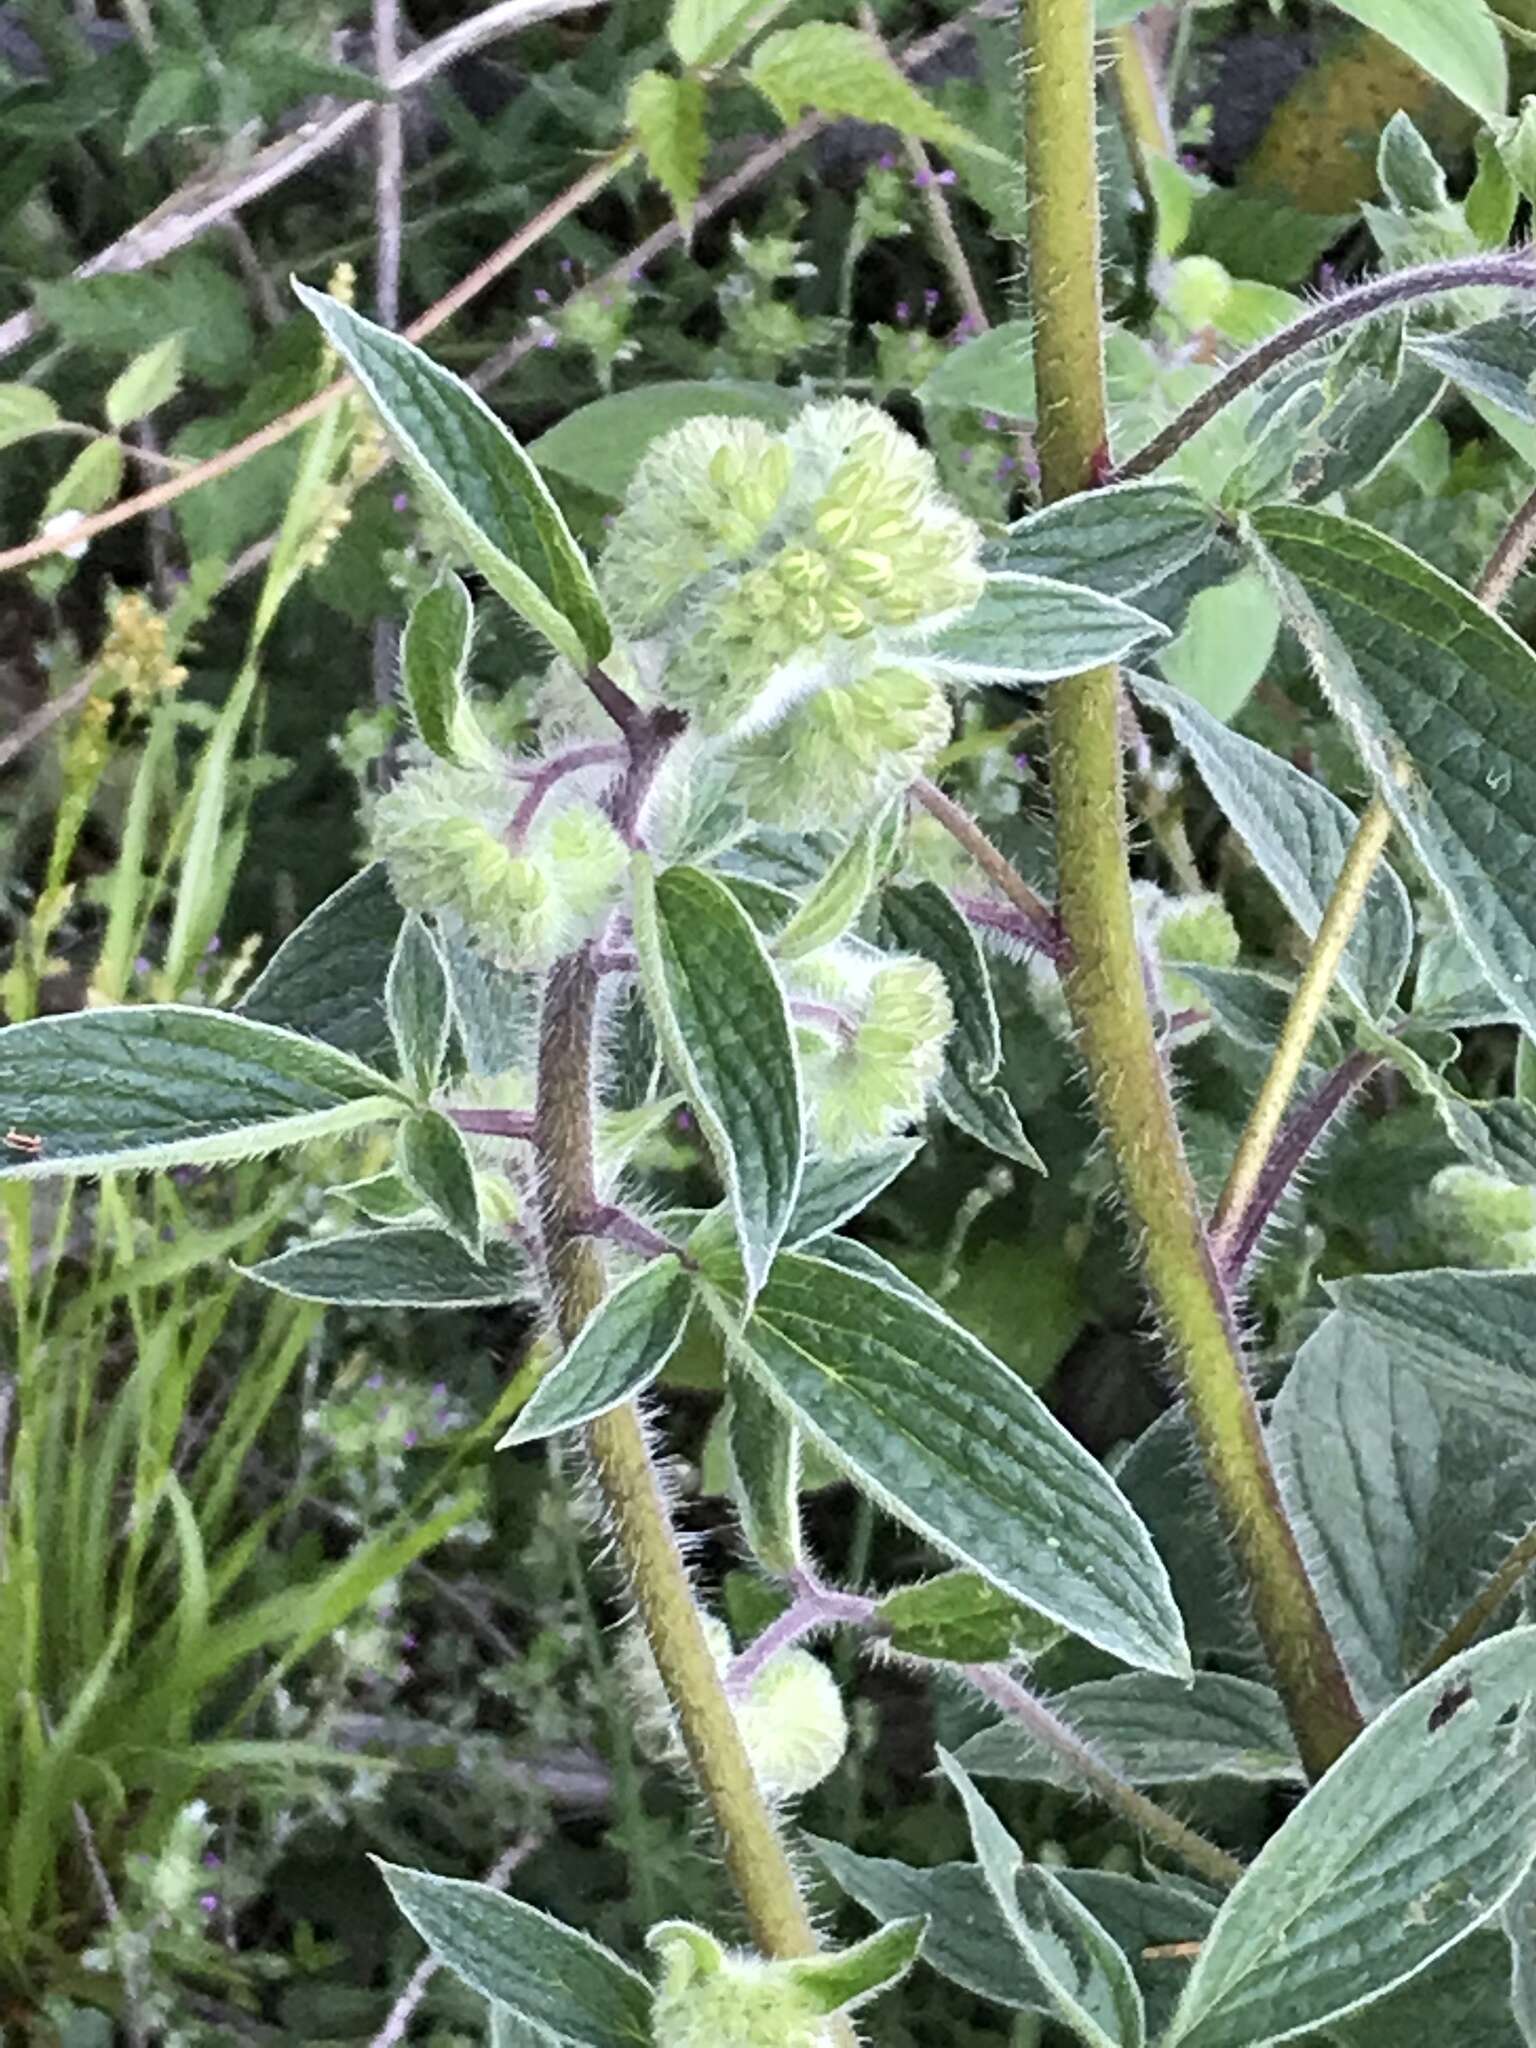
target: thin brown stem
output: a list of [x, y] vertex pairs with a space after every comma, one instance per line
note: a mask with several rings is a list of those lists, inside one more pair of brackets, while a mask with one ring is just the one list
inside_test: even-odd
[[1490, 610], [1499, 611], [1536, 547], [1536, 489], [1522, 503], [1503, 533], [1484, 570], [1476, 591], [1480, 601]]
[[1098, 480], [1107, 485], [1154, 474], [1220, 413], [1274, 369], [1310, 347], [1355, 324], [1418, 299], [1479, 285], [1536, 291], [1536, 263], [1525, 251], [1460, 258], [1404, 269], [1339, 292], [1322, 301], [1241, 356], [1164, 429], [1124, 462], [1106, 468]]
[[911, 797], [934, 817], [951, 835], [1019, 914], [1030, 942], [1053, 961], [1062, 962], [1065, 956], [1064, 938], [1050, 905], [1029, 885], [964, 808], [952, 800], [929, 779], [920, 777], [911, 787]]
[[1182, 1822], [1135, 1787], [1103, 1755], [1000, 1665], [974, 1665], [957, 1667], [974, 1688], [1021, 1726], [1043, 1749], [1066, 1765], [1075, 1779], [1143, 1833], [1207, 1879], [1226, 1888], [1235, 1885], [1244, 1874], [1242, 1864]]

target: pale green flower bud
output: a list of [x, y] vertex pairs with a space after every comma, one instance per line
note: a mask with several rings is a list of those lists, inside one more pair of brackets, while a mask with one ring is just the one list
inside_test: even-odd
[[1204, 1008], [1204, 998], [1197, 982], [1176, 972], [1177, 963], [1224, 968], [1235, 964], [1242, 948], [1239, 933], [1224, 903], [1214, 894], [1167, 897], [1150, 884], [1137, 889], [1138, 909], [1163, 969], [1163, 1002], [1169, 1012]]
[[947, 699], [936, 683], [908, 668], [880, 667], [855, 681], [827, 686], [798, 705], [768, 731], [740, 743], [729, 754], [730, 786], [753, 816], [790, 829], [814, 825], [830, 811], [841, 819], [857, 818], [883, 798], [912, 782], [949, 738], [952, 720]]
[[706, 1931], [685, 1923], [668, 1923], [652, 1929], [647, 1942], [661, 1962], [662, 1978], [651, 2014], [655, 2048], [827, 2048], [833, 2037], [816, 1998], [784, 1965], [726, 1952]]
[[867, 1149], [921, 1116], [930, 1092], [942, 1073], [944, 1046], [955, 1021], [944, 978], [934, 964], [916, 957], [890, 960], [871, 975], [858, 1019], [841, 1043], [806, 1047], [806, 1072], [819, 1140], [826, 1151], [837, 1156]]

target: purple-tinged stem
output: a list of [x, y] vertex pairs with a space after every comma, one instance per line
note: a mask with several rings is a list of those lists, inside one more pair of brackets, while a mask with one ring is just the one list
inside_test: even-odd
[[1055, 936], [1045, 934], [1037, 923], [1012, 906], [999, 905], [986, 898], [956, 891], [953, 900], [969, 923], [999, 933], [1045, 955], [1055, 961], [1059, 953]]
[[615, 1205], [601, 1203], [577, 1219], [577, 1232], [583, 1236], [602, 1239], [650, 1257], [675, 1256], [684, 1264], [691, 1266], [693, 1262], [682, 1248], [629, 1212]]
[[632, 974], [638, 972], [638, 956], [631, 950], [597, 948], [593, 955], [593, 964], [599, 975], [622, 974]]
[[843, 1044], [849, 1043], [854, 1035], [854, 1026], [848, 1017], [833, 1005], [806, 999], [794, 999], [790, 1005], [791, 1014], [795, 1018], [834, 1036]]
[[450, 1108], [447, 1113], [450, 1119], [461, 1131], [471, 1134], [517, 1140], [533, 1141], [535, 1137], [535, 1115], [533, 1111], [465, 1108]]
[[1274, 369], [1307, 348], [1356, 323], [1415, 300], [1468, 287], [1485, 286], [1536, 290], [1536, 263], [1524, 252], [1480, 255], [1407, 268], [1343, 290], [1323, 300], [1241, 356], [1164, 429], [1125, 462], [1110, 466], [1098, 480], [1105, 486], [1153, 475], [1224, 409]]
[[740, 1700], [773, 1659], [797, 1642], [828, 1627], [844, 1625], [867, 1628], [874, 1618], [878, 1602], [866, 1596], [843, 1593], [819, 1586], [804, 1575], [797, 1575], [793, 1603], [733, 1660], [726, 1674], [727, 1695]]
[[1021, 876], [1010, 861], [991, 842], [974, 818], [928, 778], [918, 778], [908, 794], [946, 829], [1018, 913], [1036, 947], [1059, 965], [1065, 964], [1067, 948], [1061, 926], [1050, 905]]
[[1288, 1118], [1277, 1136], [1249, 1200], [1227, 1232], [1212, 1236], [1212, 1250], [1228, 1285], [1238, 1283], [1282, 1197], [1336, 1115], [1384, 1062], [1381, 1055], [1361, 1050], [1349, 1055]]
[[589, 743], [553, 756], [539, 764], [527, 778], [528, 785], [511, 822], [509, 837], [513, 847], [521, 845], [543, 800], [557, 783], [569, 775], [594, 766], [619, 763], [627, 759], [627, 749], [620, 743]]
[[591, 694], [628, 739], [644, 724], [645, 715], [640, 706], [599, 664], [595, 663], [587, 669], [584, 680]]
[[1139, 1791], [1096, 1749], [1000, 1665], [979, 1664], [957, 1667], [976, 1690], [1023, 1726], [1030, 1737], [1065, 1765], [1073, 1777], [1143, 1832], [1208, 1879], [1229, 1888], [1243, 1876], [1243, 1865]]

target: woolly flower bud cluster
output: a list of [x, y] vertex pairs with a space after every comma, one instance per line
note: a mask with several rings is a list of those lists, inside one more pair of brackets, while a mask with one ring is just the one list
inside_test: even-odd
[[[836, 1767], [846, 1748], [849, 1730], [841, 1697], [828, 1667], [804, 1650], [789, 1648], [772, 1658], [734, 1705], [738, 1726], [764, 1796], [774, 1801], [798, 1797], [823, 1781]], [[642, 1632], [634, 1629], [623, 1641], [618, 1662], [636, 1715], [636, 1736], [643, 1750], [654, 1756], [681, 1759], [681, 1742], [655, 1660]], [[730, 1634], [718, 1617], [705, 1615], [702, 1619], [712, 1655], [723, 1677], [732, 1658]]]
[[955, 1020], [943, 974], [929, 961], [915, 957], [873, 958], [844, 949], [810, 962], [801, 983], [808, 995], [797, 1007], [801, 1050], [819, 1146], [836, 1157], [869, 1148], [918, 1119], [942, 1071], [944, 1047]]
[[724, 1951], [705, 1931], [685, 1923], [666, 1923], [651, 1930], [647, 1942], [661, 1963], [661, 1979], [652, 2009], [652, 2037], [656, 2048], [828, 2048], [834, 2039], [823, 2005], [791, 1965], [769, 1963], [752, 1956]]
[[1241, 948], [1240, 935], [1222, 899], [1210, 894], [1168, 897], [1148, 883], [1137, 886], [1137, 915], [1162, 967], [1162, 996], [1165, 1009], [1171, 1012], [1206, 1008], [1205, 995], [1196, 981], [1177, 971], [1179, 964], [1225, 968], [1236, 964]]
[[692, 421], [654, 443], [643, 458], [601, 567], [601, 582], [616, 624], [633, 637], [663, 636], [668, 646], [662, 693], [711, 735], [769, 724], [799, 698], [831, 681], [883, 675], [911, 693], [911, 679], [887, 657], [971, 607], [981, 593], [980, 530], [941, 493], [932, 459], [877, 409], [852, 400], [809, 406], [779, 435], [756, 421], [708, 418]]
[[372, 822], [375, 855], [387, 862], [395, 894], [405, 908], [433, 915], [448, 932], [461, 934], [497, 965], [508, 968], [544, 968], [581, 942], [596, 936], [618, 899], [626, 873], [627, 852], [615, 828], [596, 806], [578, 797], [545, 807], [522, 836], [516, 830], [518, 786], [499, 770], [466, 769], [437, 761], [410, 771], [376, 801]]

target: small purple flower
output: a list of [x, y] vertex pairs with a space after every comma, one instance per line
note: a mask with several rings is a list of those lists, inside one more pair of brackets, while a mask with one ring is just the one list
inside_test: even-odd
[[1018, 466], [1016, 458], [1011, 455], [1005, 455], [998, 463], [996, 473], [998, 480], [1004, 480], [1012, 474]]
[[911, 310], [910, 303], [905, 300], [897, 301], [894, 311], [894, 317], [899, 325], [906, 326], [911, 320]]
[[546, 288], [540, 287], [535, 289], [533, 296], [536, 303], [543, 307], [552, 304], [552, 295]]
[[951, 168], [946, 168], [937, 174], [936, 182], [941, 186], [952, 187], [957, 183], [957, 172]]
[[204, 951], [209, 955], [216, 955], [221, 951], [222, 943], [219, 934], [214, 934], [207, 943]]
[[1014, 755], [1014, 764], [1020, 773], [1029, 773], [1031, 758], [1028, 753], [1022, 752]]
[[205, 1915], [211, 1915], [217, 1911], [220, 1902], [217, 1895], [211, 1892], [200, 1895], [199, 1904]]
[[677, 1113], [677, 1124], [679, 1129], [687, 1131], [694, 1129], [694, 1120], [690, 1111], [686, 1108], [680, 1108]]
[[369, 1390], [377, 1391], [384, 1386], [384, 1376], [377, 1372], [370, 1375], [364, 1383]]
[[557, 335], [552, 332], [547, 332], [539, 335], [537, 345], [542, 349], [551, 349], [557, 345], [558, 339]]
[[415, 1448], [419, 1442], [419, 1432], [412, 1427], [404, 1433], [402, 1440], [403, 1448], [408, 1449]]
[[925, 190], [935, 182], [934, 175], [931, 169], [925, 167], [914, 172], [913, 177], [914, 187], [919, 190]]
[[204, 1853], [202, 1861], [204, 1867], [210, 1869], [217, 1869], [222, 1867], [222, 1859], [214, 1852], [210, 1850]]
[[574, 261], [569, 257], [565, 257], [560, 260], [559, 267], [562, 274], [568, 276], [572, 275], [574, 270]]
[[431, 1391], [434, 1397], [440, 1400], [446, 1399], [449, 1390], [446, 1382], [438, 1381], [433, 1384]]
[[975, 450], [969, 447], [965, 447], [958, 450], [956, 459], [961, 466], [969, 466], [974, 458]]
[[413, 1651], [418, 1647], [418, 1637], [412, 1633], [405, 1633], [401, 1639], [401, 1646], [403, 1650], [408, 1652]]
[[406, 513], [410, 508], [411, 501], [408, 493], [402, 491], [396, 493], [392, 499], [392, 509], [398, 513]]
[[937, 289], [929, 288], [924, 291], [923, 298], [924, 310], [927, 315], [931, 316], [937, 309], [941, 300], [941, 294]]
[[1337, 273], [1335, 265], [1329, 261], [1323, 261], [1319, 267], [1317, 277], [1318, 290], [1325, 292], [1332, 290], [1337, 281]]
[[888, 171], [895, 168], [897, 160], [893, 152], [883, 152], [877, 160], [877, 168]]
[[988, 412], [982, 416], [982, 426], [988, 431], [999, 431], [1002, 423], [999, 415], [994, 412]]
[[135, 973], [140, 976], [148, 976], [152, 971], [152, 964], [147, 956], [141, 955], [136, 957], [134, 965]]

